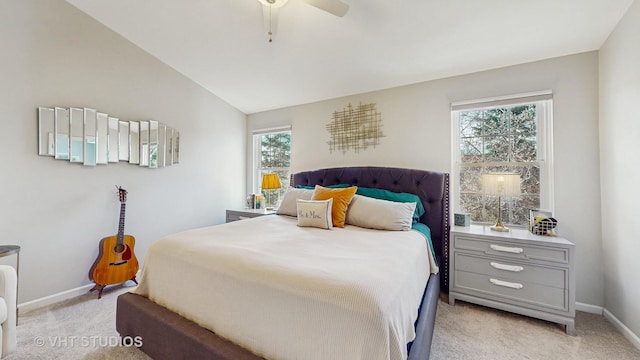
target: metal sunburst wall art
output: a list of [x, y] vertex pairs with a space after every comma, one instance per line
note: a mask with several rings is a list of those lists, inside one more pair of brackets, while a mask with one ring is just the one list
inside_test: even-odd
[[325, 126], [330, 135], [332, 140], [328, 141], [330, 152], [337, 151], [341, 151], [343, 154], [352, 149], [357, 153], [371, 146], [374, 147], [380, 143], [380, 138], [384, 137], [382, 130], [382, 124], [381, 113], [377, 111], [375, 103], [361, 104], [355, 107], [350, 104], [341, 111], [334, 111], [332, 121]]

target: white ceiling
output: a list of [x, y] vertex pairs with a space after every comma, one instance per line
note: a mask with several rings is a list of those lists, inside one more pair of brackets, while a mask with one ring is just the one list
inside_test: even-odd
[[548, 58], [599, 49], [634, 0], [342, 0], [350, 5], [349, 12], [341, 19], [298, 0], [291, 0], [279, 10], [277, 33], [270, 44], [263, 25], [262, 5], [255, 0], [66, 0], [78, 8], [245, 113], [251, 113], [387, 88]]

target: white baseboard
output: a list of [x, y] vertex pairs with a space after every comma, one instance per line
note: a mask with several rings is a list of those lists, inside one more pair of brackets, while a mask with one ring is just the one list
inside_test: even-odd
[[[19, 311], [29, 311], [46, 306], [82, 295], [86, 294], [95, 284], [91, 283], [79, 287], [54, 294], [30, 301], [22, 303], [17, 305]], [[141, 269], [136, 273], [136, 277], [139, 279], [141, 275]]]
[[603, 312], [604, 313], [604, 317], [608, 320], [627, 338], [636, 348], [640, 349], [640, 337], [632, 332], [629, 328], [624, 325], [621, 321], [605, 308]]
[[95, 285], [93, 284], [88, 284], [83, 286], [47, 296], [37, 299], [19, 304], [18, 305], [19, 311], [28, 311], [43, 307], [49, 305], [75, 297], [85, 294]]
[[576, 302], [575, 304], [575, 308], [578, 312], [579, 311], [596, 314], [601, 315], [603, 315], [603, 307], [594, 305]]

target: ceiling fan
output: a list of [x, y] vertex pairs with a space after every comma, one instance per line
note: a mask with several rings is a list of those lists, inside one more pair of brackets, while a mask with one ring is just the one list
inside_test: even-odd
[[[286, 4], [289, 0], [257, 0], [264, 5], [263, 6], [264, 21], [265, 27], [269, 36], [269, 42], [272, 42], [272, 35], [274, 34], [277, 27], [277, 15], [278, 9]], [[308, 4], [322, 10], [339, 17], [343, 17], [347, 12], [350, 6], [340, 0], [301, 0]]]

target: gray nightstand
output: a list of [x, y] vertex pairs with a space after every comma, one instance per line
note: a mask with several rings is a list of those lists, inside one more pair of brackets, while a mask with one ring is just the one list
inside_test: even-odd
[[226, 222], [228, 223], [234, 221], [242, 220], [266, 215], [270, 215], [275, 214], [275, 210], [255, 209], [226, 209]]
[[575, 297], [574, 244], [561, 237], [536, 236], [523, 229], [512, 229], [508, 232], [496, 232], [487, 227], [473, 225], [469, 227], [452, 227], [451, 231], [449, 293], [449, 304], [454, 305], [456, 299], [541, 319], [566, 325], [566, 334], [575, 335]]

